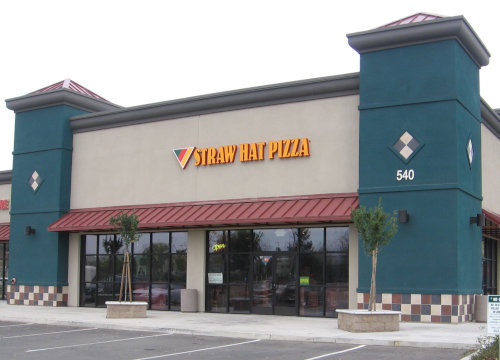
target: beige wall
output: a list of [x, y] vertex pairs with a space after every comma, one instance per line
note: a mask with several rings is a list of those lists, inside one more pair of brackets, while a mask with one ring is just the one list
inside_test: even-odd
[[70, 234], [69, 238], [68, 277], [68, 306], [79, 306], [79, 289], [80, 279], [79, 275], [80, 271], [80, 234]]
[[357, 309], [357, 298], [358, 276], [358, 233], [356, 228], [352, 223], [349, 227], [349, 309]]
[[198, 311], [205, 312], [205, 278], [206, 268], [205, 263], [206, 259], [205, 230], [192, 230], [188, 232], [187, 268], [186, 283], [186, 289], [196, 289], [198, 298]]
[[[0, 186], [0, 200], [8, 200], [9, 202], [9, 207], [10, 209], [11, 189], [11, 184], [3, 184], [1, 185]], [[6, 210], [0, 209], [0, 223], [9, 223], [10, 221], [10, 216], [9, 211], [11, 210]]]
[[[357, 107], [359, 103], [358, 95], [240, 110], [75, 134], [74, 141], [72, 176], [71, 209], [79, 208], [224, 199], [289, 195], [327, 193], [356, 192], [358, 187], [358, 147], [359, 117]], [[174, 148], [193, 146], [200, 148], [304, 137], [309, 138], [311, 157], [306, 157], [245, 162], [195, 167], [194, 156], [183, 171], [179, 165], [173, 153]]]
[[500, 140], [487, 129], [483, 124], [481, 133], [482, 139], [482, 176], [483, 208], [500, 214]]

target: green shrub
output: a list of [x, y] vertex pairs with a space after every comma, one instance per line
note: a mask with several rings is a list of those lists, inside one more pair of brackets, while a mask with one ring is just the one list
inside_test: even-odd
[[494, 360], [498, 359], [499, 353], [499, 336], [486, 336], [488, 337], [483, 337], [477, 340], [480, 346], [479, 349], [476, 353], [471, 356], [471, 360]]

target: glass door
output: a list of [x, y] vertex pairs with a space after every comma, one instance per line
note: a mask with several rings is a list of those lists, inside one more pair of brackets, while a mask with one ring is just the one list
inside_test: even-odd
[[253, 293], [252, 312], [258, 314], [263, 314], [268, 315], [273, 313], [273, 255], [256, 255], [253, 259]]
[[295, 255], [290, 255], [279, 255], [275, 257], [274, 268], [274, 295], [275, 299], [274, 314], [279, 315], [286, 315], [293, 316], [297, 314], [296, 305], [296, 259]]
[[292, 315], [296, 315], [296, 264], [295, 255], [288, 255], [274, 254], [272, 255], [256, 255], [253, 259], [253, 295], [252, 312], [258, 314]]

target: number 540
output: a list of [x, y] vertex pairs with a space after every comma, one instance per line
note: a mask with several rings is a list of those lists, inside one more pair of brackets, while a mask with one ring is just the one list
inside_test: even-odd
[[397, 170], [396, 175], [396, 180], [399, 181], [406, 180], [410, 180], [410, 181], [414, 179], [415, 173], [413, 169], [406, 169], [404, 170]]

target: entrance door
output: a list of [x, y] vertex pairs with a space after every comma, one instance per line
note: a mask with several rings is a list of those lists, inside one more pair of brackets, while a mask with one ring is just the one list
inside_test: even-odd
[[253, 301], [252, 312], [259, 314], [292, 315], [296, 315], [296, 264], [295, 255], [287, 254], [274, 254], [272, 255], [255, 255], [253, 259]]

